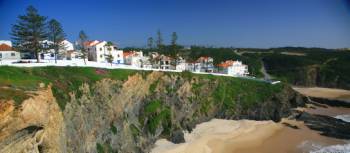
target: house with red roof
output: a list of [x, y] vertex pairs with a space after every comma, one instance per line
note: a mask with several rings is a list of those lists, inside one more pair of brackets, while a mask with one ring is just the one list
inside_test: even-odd
[[244, 64], [240, 61], [236, 60], [237, 61], [230, 60], [226, 60], [228, 61], [223, 62], [217, 65], [223, 70], [220, 72], [234, 76], [245, 76], [249, 75], [248, 68], [248, 66]]
[[124, 64], [129, 65], [133, 66], [131, 67], [136, 67], [141, 68], [142, 66], [143, 61], [144, 59], [143, 52], [141, 51], [125, 51], [123, 52]]
[[214, 61], [212, 57], [205, 56], [201, 56], [203, 57], [200, 57], [195, 61], [191, 63], [189, 67], [190, 71], [195, 72], [206, 72], [210, 73], [214, 72], [214, 65], [213, 63]]
[[22, 59], [20, 57], [20, 52], [15, 51], [12, 47], [11, 45], [13, 44], [9, 43], [0, 43], [0, 61], [7, 60], [18, 60]]
[[95, 40], [93, 41], [88, 41], [84, 43], [84, 47], [85, 47], [88, 53], [88, 60], [90, 61], [94, 61], [103, 63], [107, 63], [107, 58], [105, 58], [109, 55], [112, 55], [113, 57], [113, 63], [116, 64], [122, 64], [124, 63], [123, 52], [122, 50], [118, 50], [117, 46], [107, 46], [107, 41], [101, 41]]

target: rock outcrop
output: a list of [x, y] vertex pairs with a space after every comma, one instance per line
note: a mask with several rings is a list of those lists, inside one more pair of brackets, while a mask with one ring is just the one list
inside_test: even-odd
[[81, 85], [79, 91], [70, 92], [70, 99], [63, 111], [59, 108], [53, 95], [50, 86], [33, 93], [30, 99], [24, 101], [19, 108], [15, 107], [12, 101], [1, 102], [0, 118], [0, 152], [59, 152], [66, 153], [123, 152], [148, 152], [159, 137], [166, 138], [176, 143], [184, 141], [182, 130], [191, 130], [197, 124], [214, 118], [239, 119], [272, 120], [277, 121], [291, 114], [291, 108], [304, 105], [305, 99], [286, 85], [275, 86], [259, 82], [231, 78], [195, 75], [191, 76], [184, 74], [174, 74], [158, 72], [153, 72], [145, 76], [140, 74], [131, 75], [126, 81], [113, 80], [108, 78], [92, 83], [85, 83]]
[[0, 103], [1, 112], [0, 113], [1, 120], [0, 121], [0, 152], [7, 153], [27, 152], [34, 153], [45, 152], [52, 153], [63, 152], [66, 150], [65, 145], [65, 137], [63, 115], [57, 104], [49, 86], [47, 89], [41, 89], [36, 92], [30, 93], [32, 96], [21, 104], [19, 108], [15, 108], [13, 100]]

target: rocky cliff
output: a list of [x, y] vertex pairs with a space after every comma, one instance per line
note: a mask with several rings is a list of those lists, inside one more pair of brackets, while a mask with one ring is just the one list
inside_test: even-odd
[[166, 138], [176, 143], [183, 141], [183, 130], [191, 130], [197, 124], [212, 118], [239, 119], [272, 120], [277, 121], [291, 113], [291, 108], [304, 105], [304, 98], [284, 84], [272, 85], [266, 83], [242, 79], [201, 75], [195, 75], [188, 73], [171, 73], [154, 72], [150, 73], [135, 73], [124, 80], [120, 80], [106, 77], [92, 82], [83, 82], [78, 89], [69, 92], [69, 97], [63, 106], [57, 99], [57, 85], [54, 81], [33, 91], [26, 91], [28, 98], [18, 105], [11, 99], [0, 99], [0, 152], [61, 152], [65, 153], [106, 152], [149, 152], [155, 140], [161, 137]]

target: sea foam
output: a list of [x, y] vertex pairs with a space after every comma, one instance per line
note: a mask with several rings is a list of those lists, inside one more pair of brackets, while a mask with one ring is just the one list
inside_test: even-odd
[[344, 115], [338, 115], [334, 118], [340, 119], [346, 122], [350, 122], [350, 115], [348, 114]]
[[321, 148], [321, 149], [313, 151], [310, 151], [310, 153], [349, 153], [350, 151], [350, 144], [346, 144], [342, 145], [333, 145]]

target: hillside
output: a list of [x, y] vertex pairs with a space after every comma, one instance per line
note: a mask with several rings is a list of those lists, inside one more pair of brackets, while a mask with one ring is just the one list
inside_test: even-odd
[[342, 51], [334, 51], [328, 52], [324, 51], [322, 52], [298, 52], [306, 55], [299, 56], [301, 55], [288, 55], [280, 53], [267, 54], [263, 55], [262, 59], [264, 62], [268, 73], [274, 76], [278, 79], [288, 82], [295, 85], [304, 86], [319, 86], [324, 87], [335, 88], [350, 89], [350, 52]]
[[0, 152], [8, 152], [15, 150], [27, 150], [42, 152], [148, 152], [157, 138], [166, 138], [174, 142], [184, 142], [182, 130], [190, 130], [197, 124], [214, 118], [233, 119], [278, 120], [291, 114], [291, 108], [304, 105], [304, 99], [285, 84], [270, 85], [266, 83], [235, 78], [206, 75], [195, 75], [191, 73], [170, 73], [143, 71], [119, 70], [111, 70], [91, 68], [63, 67], [22, 68], [6, 67], [0, 67], [0, 117], [4, 119], [0, 121]]

